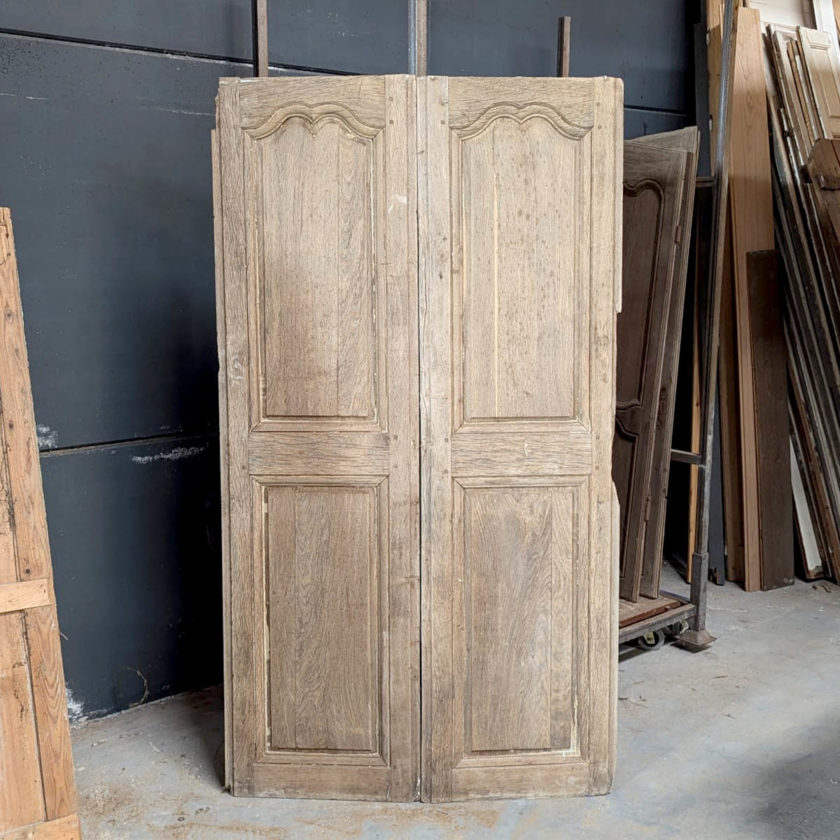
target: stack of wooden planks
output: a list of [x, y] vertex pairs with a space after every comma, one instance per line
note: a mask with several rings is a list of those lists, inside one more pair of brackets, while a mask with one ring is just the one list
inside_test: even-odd
[[[820, 356], [833, 328], [820, 298], [834, 293], [811, 188], [800, 175], [816, 139], [830, 134], [834, 100], [840, 117], [840, 97], [833, 79], [838, 53], [833, 11], [823, 2], [776, 0], [772, 2], [751, 2], [736, 8], [733, 44], [735, 69], [731, 95], [729, 224], [720, 319], [720, 419], [727, 579], [742, 582], [747, 591], [791, 585], [794, 575], [796, 530], [807, 575], [836, 574], [829, 563], [838, 534], [836, 521], [820, 525], [829, 512], [826, 468], [831, 468], [832, 414], [831, 362], [824, 364]], [[708, 0], [709, 45], [708, 54], [710, 103], [714, 106], [720, 58], [720, 0]]]
[[613, 451], [613, 475], [621, 510], [620, 598], [634, 602], [642, 596], [658, 599], [678, 364], [700, 137], [696, 127], [679, 131], [647, 136], [624, 143], [624, 206], [622, 310], [617, 322], [617, 375], [616, 421]]
[[765, 35], [767, 79], [772, 153], [772, 185], [776, 210], [776, 234], [785, 268], [784, 298], [786, 306], [785, 331], [789, 361], [791, 452], [794, 503], [804, 570], [807, 577], [829, 576], [840, 581], [840, 235], [840, 144], [840, 60], [834, 35], [801, 26], [791, 27], [770, 24]]

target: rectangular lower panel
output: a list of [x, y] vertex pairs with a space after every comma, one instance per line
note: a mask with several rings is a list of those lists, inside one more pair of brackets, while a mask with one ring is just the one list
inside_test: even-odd
[[[463, 683], [456, 677], [456, 694], [461, 693], [463, 731], [461, 759], [488, 753], [525, 753], [572, 750], [576, 726], [575, 655], [576, 565], [580, 540], [586, 540], [585, 524], [580, 523], [580, 483], [535, 485], [511, 478], [487, 487], [479, 478], [455, 483], [456, 518], [456, 560], [462, 568], [460, 598], [462, 623], [455, 618], [456, 648], [463, 660]], [[458, 639], [458, 626], [465, 628]]]
[[379, 485], [263, 484], [267, 597], [269, 750], [378, 753], [379, 749], [379, 689], [380, 685], [379, 626], [380, 554]]

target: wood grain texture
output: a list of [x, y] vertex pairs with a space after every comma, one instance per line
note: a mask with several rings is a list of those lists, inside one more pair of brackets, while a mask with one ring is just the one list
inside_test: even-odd
[[676, 400], [677, 380], [694, 213], [697, 171], [700, 148], [700, 132], [695, 128], [688, 128], [679, 131], [645, 136], [629, 142], [657, 148], [681, 150], [687, 154], [677, 233], [673, 280], [665, 330], [666, 334], [653, 447], [650, 491], [651, 503], [645, 530], [644, 546], [640, 585], [640, 594], [649, 598], [658, 598], [665, 532], [666, 506], [670, 470], [672, 438]]
[[[621, 86], [615, 80], [431, 78], [419, 81], [421, 400], [422, 533], [424, 693], [423, 798], [435, 801], [476, 797], [604, 792], [610, 786], [614, 761], [615, 569], [611, 459], [615, 314], [620, 298]], [[558, 468], [546, 455], [569, 444], [581, 453]], [[505, 452], [496, 468], [494, 453]]]
[[819, 128], [819, 136], [828, 139], [835, 137], [840, 138], [840, 57], [837, 53], [836, 40], [826, 33], [801, 27], [797, 30], [803, 59], [808, 71], [808, 79], [816, 106], [816, 117]]
[[272, 749], [373, 752], [377, 748], [379, 613], [377, 594], [379, 588], [378, 569], [371, 565], [379, 553], [375, 488], [266, 486], [266, 528], [268, 545], [268, 645], [271, 716], [270, 744]]
[[744, 548], [745, 588], [749, 592], [761, 587], [761, 559], [758, 458], [755, 424], [755, 390], [747, 262], [748, 252], [772, 249], [774, 245], [773, 209], [769, 141], [767, 126], [767, 105], [760, 17], [758, 11], [741, 7], [736, 10], [735, 37], [735, 74], [733, 78], [730, 147], [730, 198], [737, 357], [741, 465], [742, 513]]
[[613, 477], [620, 502], [622, 539], [620, 593], [622, 598], [633, 601], [639, 598], [647, 523], [653, 500], [651, 494], [657, 424], [660, 415], [662, 373], [668, 338], [667, 329], [679, 247], [683, 194], [689, 155], [682, 149], [666, 149], [629, 142], [624, 149], [624, 205], [622, 306], [617, 325], [616, 415], [613, 448]]
[[64, 683], [40, 471], [10, 213], [0, 207], [0, 414], [0, 471], [4, 513], [0, 526], [4, 551], [0, 564], [0, 831], [22, 836], [75, 836], [70, 834], [47, 834], [57, 824], [48, 822], [66, 818], [78, 828], [75, 792]]
[[0, 840], [81, 840], [82, 835], [78, 816], [72, 815], [11, 830], [7, 832], [0, 833]]
[[226, 614], [230, 777], [234, 793], [409, 800], [416, 796], [419, 773], [419, 660], [417, 392], [415, 88], [413, 78], [396, 76], [353, 79], [223, 80], [220, 86], [217, 133], [220, 142], [216, 179], [220, 359], [225, 425], [222, 442], [229, 590]]
[[49, 579], [41, 579], [14, 583], [0, 584], [0, 613], [16, 612], [47, 605], [51, 602]]
[[752, 329], [756, 414], [755, 418], [758, 453], [758, 463], [761, 552], [761, 589], [766, 590], [794, 584], [793, 531], [793, 505], [789, 461], [790, 431], [787, 403], [787, 365], [783, 318], [784, 305], [778, 252], [750, 252], [747, 262], [750, 312]]

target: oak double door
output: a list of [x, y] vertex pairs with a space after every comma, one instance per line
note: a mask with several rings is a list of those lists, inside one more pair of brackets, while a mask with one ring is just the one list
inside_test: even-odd
[[615, 755], [617, 515], [610, 477], [614, 410], [615, 314], [620, 295], [621, 86], [616, 80], [384, 77], [222, 80], [214, 152], [225, 572], [227, 775], [235, 794], [399, 800], [605, 792], [610, 786]]

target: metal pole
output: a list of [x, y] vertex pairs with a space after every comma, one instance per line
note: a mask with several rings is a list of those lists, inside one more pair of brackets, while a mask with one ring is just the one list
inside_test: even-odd
[[689, 647], [701, 648], [715, 639], [705, 630], [706, 610], [706, 589], [709, 563], [708, 544], [712, 462], [715, 424], [715, 403], [717, 384], [721, 293], [728, 197], [728, 155], [731, 89], [734, 72], [734, 37], [735, 27], [734, 0], [726, 0], [722, 28], [722, 53], [720, 83], [715, 129], [716, 134], [714, 175], [715, 183], [715, 198], [711, 250], [709, 269], [703, 368], [700, 461], [698, 469], [697, 520], [694, 552], [692, 561], [691, 601], [697, 606], [691, 629], [680, 636], [680, 641]]
[[570, 74], [570, 57], [571, 17], [565, 16], [558, 18], [557, 49], [557, 62], [556, 73], [557, 77], [568, 77]]

